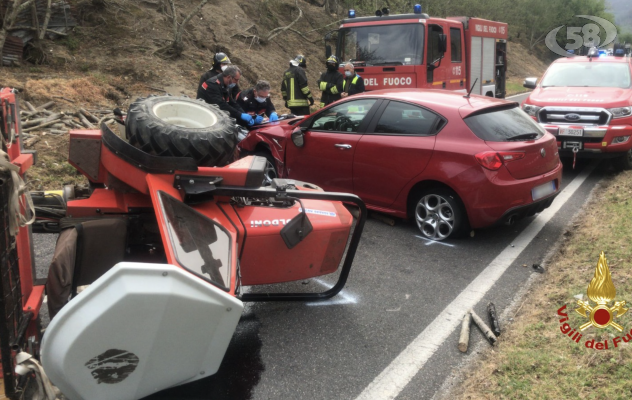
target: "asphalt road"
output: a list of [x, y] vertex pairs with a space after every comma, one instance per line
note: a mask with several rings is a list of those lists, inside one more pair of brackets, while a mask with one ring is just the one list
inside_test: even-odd
[[[393, 227], [371, 218], [367, 222], [345, 291], [332, 300], [317, 304], [292, 303], [248, 304], [219, 371], [216, 375], [187, 385], [163, 391], [145, 399], [349, 399], [378, 397], [404, 399], [431, 399], [453, 370], [471, 354], [457, 351], [458, 330], [446, 330], [421, 368], [394, 362], [412, 350], [406, 348], [429, 329], [440, 323], [450, 306], [496, 258], [519, 243], [537, 222], [535, 217], [520, 221], [515, 225], [477, 231], [473, 238], [436, 243], [419, 238], [415, 223], [400, 221]], [[570, 198], [535, 235], [489, 290], [482, 289], [475, 310], [483, 317], [488, 301], [493, 301], [501, 314], [534, 271], [530, 266], [541, 261], [582, 207], [595, 184], [607, 173], [605, 167], [597, 166]], [[55, 235], [35, 235], [38, 272], [43, 275], [54, 246]], [[412, 372], [411, 379], [395, 390], [381, 387], [376, 378], [385, 371], [394, 376]], [[563, 189], [592, 164], [578, 162], [577, 170], [564, 170]], [[334, 279], [314, 279], [299, 284], [303, 289], [322, 290]], [[477, 330], [472, 329], [470, 349], [483, 338]]]

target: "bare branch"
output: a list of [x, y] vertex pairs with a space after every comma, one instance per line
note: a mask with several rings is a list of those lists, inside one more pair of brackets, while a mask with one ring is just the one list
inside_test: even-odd
[[299, 15], [293, 22], [288, 25], [284, 27], [279, 27], [272, 30], [266, 40], [269, 41], [271, 40], [278, 35], [287, 30], [291, 28], [303, 15], [303, 13], [301, 9], [298, 5], [298, 0], [295, 0], [296, 4], [296, 8], [297, 7], [299, 11]]
[[182, 23], [181, 26], [183, 30], [184, 28], [193, 16], [198, 13], [201, 9], [208, 1], [209, 0], [202, 0], [200, 4], [188, 15]]

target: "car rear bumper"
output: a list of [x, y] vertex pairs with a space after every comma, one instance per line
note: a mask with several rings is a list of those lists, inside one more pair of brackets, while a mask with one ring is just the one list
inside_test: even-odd
[[555, 193], [550, 196], [527, 205], [517, 207], [510, 210], [506, 211], [500, 219], [496, 223], [497, 226], [503, 224], [507, 225], [511, 225], [517, 221], [526, 217], [530, 217], [542, 211], [550, 206], [555, 198], [559, 193], [559, 188]]
[[[626, 152], [632, 149], [632, 126], [628, 125], [581, 126], [576, 126], [583, 129], [583, 136], [580, 137], [559, 135], [560, 128], [576, 128], [571, 125], [540, 124], [541, 126], [554, 135], [556, 138], [560, 156], [572, 156], [574, 144], [577, 143], [581, 146], [576, 156], [583, 158], [610, 158], [617, 157]], [[628, 139], [622, 143], [612, 143], [616, 138], [628, 136]]]
[[[561, 161], [554, 169], [545, 174], [525, 179], [514, 179], [504, 167], [497, 171], [485, 171], [487, 179], [479, 183], [475, 191], [467, 192], [461, 196], [466, 207], [472, 228], [481, 228], [509, 222], [508, 219], [516, 220], [540, 212], [549, 206], [560, 191], [562, 176], [562, 166]], [[535, 188], [553, 181], [555, 184], [555, 192], [544, 197], [534, 200], [532, 191]]]

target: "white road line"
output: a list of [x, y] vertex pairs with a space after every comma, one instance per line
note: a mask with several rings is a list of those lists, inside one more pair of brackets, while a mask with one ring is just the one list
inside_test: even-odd
[[537, 216], [514, 241], [511, 245], [506, 248], [462, 291], [371, 383], [355, 400], [369, 400], [394, 399], [407, 385], [460, 323], [465, 312], [475, 306], [493, 286], [519, 255], [530, 243], [540, 231], [572, 196], [586, 179], [596, 166], [598, 162], [592, 162], [559, 194], [551, 206]]
[[446, 246], [453, 247], [455, 247], [455, 245], [450, 244], [439, 241], [429, 239], [421, 236], [415, 235], [414, 236], [416, 237], [427, 241], [426, 245], [439, 244]]
[[[324, 301], [310, 302], [306, 303], [306, 305], [311, 306], [340, 305], [343, 304], [356, 304], [357, 300], [356, 296], [348, 293], [344, 289], [338, 293], [335, 297]], [[329, 290], [333, 285], [319, 279], [315, 278], [311, 279]]]

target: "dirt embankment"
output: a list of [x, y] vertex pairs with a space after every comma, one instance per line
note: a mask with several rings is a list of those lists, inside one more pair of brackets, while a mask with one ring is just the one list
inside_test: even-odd
[[[54, 42], [42, 43], [47, 65], [25, 64], [16, 67], [0, 68], [0, 85], [19, 88], [22, 98], [37, 106], [51, 100], [57, 101], [53, 111], [76, 112], [79, 107], [98, 109], [119, 107], [125, 110], [137, 97], [167, 93], [195, 97], [198, 78], [210, 68], [215, 51], [225, 52], [243, 71], [242, 88], [249, 88], [259, 79], [269, 80], [273, 89], [271, 96], [279, 111], [286, 112], [280, 94], [281, 77], [289, 62], [297, 53], [307, 56], [307, 73], [310, 86], [317, 99], [320, 94], [315, 83], [324, 68], [325, 51], [322, 38], [325, 33], [337, 27], [340, 16], [333, 15], [308, 0], [239, 0], [235, 2], [210, 2], [188, 23], [184, 32], [184, 51], [181, 57], [174, 59], [163, 58], [156, 52], [173, 37], [173, 24], [170, 12], [160, 0], [110, 0], [106, 1], [74, 0], [72, 11], [79, 24], [71, 34]], [[39, 137], [35, 147], [39, 154], [39, 162], [30, 172], [33, 189], [52, 189], [81, 179], [65, 162], [67, 155], [67, 136], [51, 136], [43, 132], [28, 132]], [[509, 75], [517, 82], [527, 76], [541, 74], [545, 67], [520, 45], [512, 43], [509, 47]], [[197, 5], [197, 1], [178, 2], [177, 17], [180, 22]], [[299, 16], [298, 4], [303, 16], [288, 30], [267, 41], [270, 32], [276, 28], [286, 26]]]

